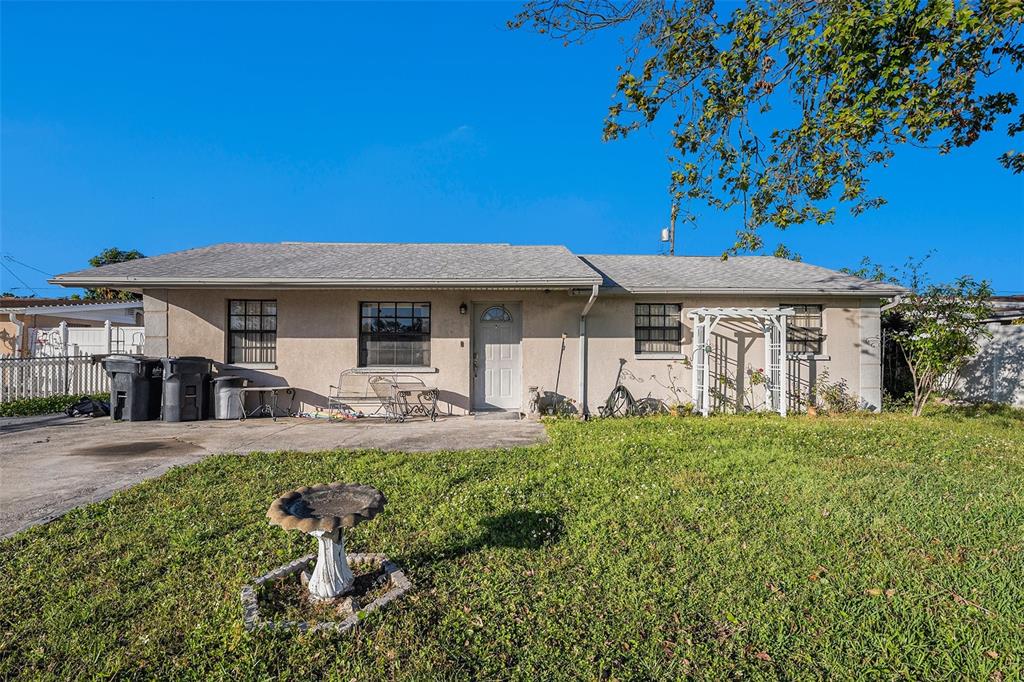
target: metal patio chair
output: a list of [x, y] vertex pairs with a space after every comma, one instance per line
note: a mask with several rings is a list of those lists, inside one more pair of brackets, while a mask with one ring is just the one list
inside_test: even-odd
[[369, 378], [369, 385], [380, 402], [383, 409], [385, 422], [405, 422], [406, 415], [396, 382], [389, 377], [379, 376]]

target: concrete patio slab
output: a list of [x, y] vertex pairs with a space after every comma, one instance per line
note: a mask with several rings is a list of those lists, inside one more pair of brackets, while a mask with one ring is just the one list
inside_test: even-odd
[[108, 418], [91, 419], [49, 415], [37, 417], [0, 419], [0, 537], [5, 537], [36, 524], [47, 522], [78, 506], [105, 499], [118, 490], [159, 475], [174, 466], [189, 464], [215, 453], [247, 453], [261, 451], [318, 451], [342, 449], [379, 449], [391, 451], [422, 451], [517, 447], [546, 441], [545, 429], [538, 422], [513, 420], [477, 420], [470, 417], [446, 417], [434, 422], [415, 420], [400, 424], [385, 424], [379, 419], [339, 422], [295, 418], [194, 422], [113, 422]]

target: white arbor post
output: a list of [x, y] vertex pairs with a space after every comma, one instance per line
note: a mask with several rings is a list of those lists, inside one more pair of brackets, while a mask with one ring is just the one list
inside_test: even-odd
[[104, 320], [105, 340], [105, 353], [109, 355], [111, 353], [112, 341], [112, 324], [110, 320]]
[[784, 417], [787, 415], [788, 403], [788, 365], [786, 349], [787, 341], [787, 314], [782, 314], [779, 316], [780, 336], [781, 340], [779, 354], [780, 352], [780, 360], [779, 364], [780, 370], [779, 401], [779, 414]]
[[779, 412], [780, 395], [782, 354], [781, 349], [784, 342], [778, 317], [774, 315], [767, 315], [764, 321], [766, 354], [767, 358], [766, 367], [766, 383], [767, 402], [771, 410]]
[[693, 351], [692, 383], [692, 396], [694, 400], [696, 410], [703, 415], [705, 398], [704, 393], [704, 368], [706, 364], [705, 335], [705, 330], [703, 318], [695, 315]]

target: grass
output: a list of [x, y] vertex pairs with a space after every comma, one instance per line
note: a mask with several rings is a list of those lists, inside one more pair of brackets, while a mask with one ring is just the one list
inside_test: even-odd
[[[563, 678], [800, 678], [1021, 679], [1024, 645], [1024, 419], [1019, 411], [968, 414], [947, 409], [918, 420], [899, 415], [780, 419], [775, 417], [664, 418], [550, 424], [551, 443], [524, 449], [423, 454], [390, 454], [378, 452], [220, 456], [174, 471], [0, 544], [0, 677], [74, 679], [112, 676], [204, 679]], [[417, 587], [406, 599], [366, 620], [352, 635], [247, 633], [241, 628], [240, 587], [255, 576], [313, 550], [311, 539], [267, 525], [263, 513], [277, 493], [294, 486], [337, 479], [377, 485], [390, 499], [385, 513], [351, 534], [351, 551], [385, 551], [400, 563]]]

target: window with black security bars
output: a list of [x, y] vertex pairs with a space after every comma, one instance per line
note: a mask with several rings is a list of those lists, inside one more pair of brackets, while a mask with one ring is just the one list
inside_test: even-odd
[[636, 303], [635, 308], [634, 329], [636, 354], [668, 353], [675, 354], [681, 353], [681, 305], [668, 303]]
[[228, 325], [229, 329], [228, 362], [234, 364], [276, 364], [277, 314], [277, 300], [231, 299], [228, 305]]
[[787, 354], [806, 354], [817, 355], [822, 353], [824, 340], [821, 305], [800, 305], [782, 304], [782, 308], [792, 308], [795, 313], [787, 318], [787, 339], [786, 348]]

